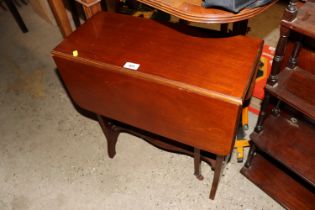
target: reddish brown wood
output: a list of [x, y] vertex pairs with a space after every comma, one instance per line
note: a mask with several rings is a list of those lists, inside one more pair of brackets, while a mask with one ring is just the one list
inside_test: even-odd
[[102, 116], [98, 115], [97, 115], [100, 125], [107, 140], [107, 148], [109, 157], [112, 158], [116, 155], [116, 145], [120, 131], [120, 129], [115, 125], [111, 122], [107, 120], [105, 120]]
[[96, 14], [102, 10], [101, 7], [100, 0], [75, 0], [78, 2], [81, 4], [82, 4], [85, 14], [85, 15], [87, 19], [92, 17], [92, 16]]
[[[271, 75], [268, 80], [265, 97], [255, 131], [251, 136], [253, 145], [251, 147], [248, 160], [241, 172], [263, 190], [280, 203], [286, 208], [291, 209], [315, 209], [315, 172], [313, 168], [315, 160], [315, 129], [314, 125], [315, 115], [315, 79], [314, 68], [311, 64], [315, 62], [314, 51], [315, 41], [305, 35], [313, 36], [314, 24], [313, 15], [315, 14], [313, 10], [314, 2], [313, 0], [306, 3], [298, 10], [296, 6], [296, 0], [291, 0], [289, 5], [284, 14], [284, 19], [281, 24], [281, 35], [273, 62]], [[279, 99], [276, 107], [273, 108], [272, 115], [267, 116], [265, 120], [270, 95]], [[287, 47], [287, 42], [290, 38], [299, 40], [293, 49]], [[291, 112], [287, 110], [283, 111], [279, 105], [280, 101], [291, 107]], [[293, 115], [298, 113], [303, 116], [298, 119]], [[288, 66], [289, 67], [280, 72], [281, 66]], [[302, 69], [300, 65], [307, 68], [307, 70]], [[301, 50], [301, 42], [304, 45]], [[311, 11], [313, 14], [306, 14]], [[264, 154], [264, 158], [259, 154]], [[288, 55], [291, 55], [290, 60]]]
[[270, 93], [285, 102], [292, 106], [298, 110], [312, 119], [315, 119], [315, 75], [304, 70], [298, 67], [297, 66], [294, 70], [286, 69], [282, 71], [279, 75], [278, 85], [274, 87], [268, 86], [266, 88]]
[[298, 59], [298, 55], [300, 51], [301, 47], [302, 43], [301, 45], [301, 40], [300, 40], [296, 41], [296, 42], [291, 55], [288, 62], [287, 68], [292, 69], [292, 70], [295, 69], [296, 65], [297, 67]]
[[268, 85], [273, 86], [278, 82], [278, 75], [281, 69], [281, 67], [283, 60], [289, 35], [290, 35], [290, 31], [287, 27], [281, 26], [280, 27], [280, 36], [279, 40], [277, 44], [275, 55], [273, 59], [273, 61], [270, 75], [267, 82]]
[[268, 116], [264, 124], [264, 131], [258, 134], [254, 132], [251, 136], [251, 139], [258, 148], [273, 157], [296, 173], [311, 184], [315, 186], [315, 171], [313, 167], [315, 160], [315, 127], [298, 119], [294, 121], [297, 118], [292, 118], [282, 113], [280, 117], [275, 117], [272, 115]]
[[66, 37], [72, 33], [72, 29], [63, 3], [61, 0], [48, 0], [50, 6], [52, 10], [55, 17], [56, 21], [63, 36], [64, 37]]
[[[260, 40], [239, 36], [231, 38], [222, 38], [221, 43], [214, 39], [197, 38], [189, 36], [152, 21], [120, 15], [107, 13], [100, 13], [74, 33], [53, 51], [54, 58], [74, 100], [82, 107], [100, 114], [182, 142], [213, 153], [223, 155], [229, 154], [233, 145], [236, 127], [242, 102], [255, 74], [262, 43]], [[127, 61], [139, 63], [140, 67], [138, 71], [127, 70], [121, 67]], [[78, 50], [79, 56], [75, 58], [71, 55], [73, 50]], [[99, 34], [106, 34], [106, 36], [99, 38]], [[169, 59], [170, 54], [178, 55]], [[156, 36], [155, 30], [159, 32], [159, 36]]]
[[203, 180], [203, 177], [200, 172], [200, 164], [202, 160], [209, 164], [214, 171], [215, 171], [214, 176], [213, 183], [211, 188], [210, 199], [214, 199], [218, 185], [219, 179], [223, 169], [223, 162], [225, 158], [224, 156], [219, 156], [214, 159], [212, 154], [207, 153], [202, 155], [201, 154], [199, 149], [190, 147], [159, 136], [153, 134], [130, 126], [124, 124], [119, 122], [110, 120], [99, 115], [97, 115], [99, 121], [103, 131], [107, 140], [107, 144], [108, 154], [110, 158], [114, 157], [116, 153], [115, 147], [117, 142], [119, 133], [126, 132], [137, 136], [147, 141], [153, 145], [167, 151], [185, 154], [194, 157], [195, 175], [199, 180]]
[[297, 4], [298, 0], [290, 0], [288, 5], [284, 12], [282, 20], [289, 21], [294, 21], [297, 15]]
[[211, 8], [204, 8], [201, 6], [202, 0], [137, 0], [140, 2], [148, 5], [165, 12], [171, 14], [184, 20], [192, 22], [207, 23], [230, 23], [248, 19], [257, 15], [261, 13], [278, 1], [274, 0], [271, 3], [261, 7], [245, 9], [238, 13], [237, 14], [219, 9]]
[[265, 192], [287, 209], [309, 209], [307, 210], [315, 209], [315, 196], [314, 189], [310, 189], [296, 180], [295, 178], [289, 175], [285, 171], [281, 170], [278, 166], [274, 165], [259, 154], [257, 154], [254, 158], [250, 167], [242, 167], [241, 173], [245, 176], [251, 181], [258, 186]]
[[[116, 153], [116, 148], [117, 138], [119, 134], [123, 132], [131, 134], [139, 137], [143, 139], [153, 145], [164, 150], [171, 152], [185, 154], [195, 158], [199, 159], [199, 163], [197, 165], [202, 161], [206, 162], [213, 170], [215, 170], [216, 160], [215, 155], [208, 153], [203, 153], [201, 156], [200, 150], [187, 145], [182, 144], [166, 138], [145, 131], [125, 124], [117, 121], [114, 121], [99, 115], [97, 115], [99, 122], [107, 140], [108, 152], [109, 157], [113, 158]], [[200, 172], [199, 170], [200, 175], [202, 176]]]
[[[311, 72], [309, 73], [315, 74], [315, 53], [314, 49], [315, 43], [315, 39], [305, 39], [305, 37], [304, 37], [301, 48], [299, 51], [298, 58], [297, 56], [298, 62], [298, 66], [306, 71]], [[280, 69], [285, 69], [289, 61], [290, 57], [292, 54], [296, 41], [297, 40], [290, 40], [289, 38], [289, 40], [283, 61]]]
[[[291, 24], [295, 25], [295, 21], [299, 21], [299, 27], [305, 28], [302, 30], [297, 30], [295, 31], [301, 32], [305, 29], [311, 32], [315, 28], [310, 26], [314, 22], [313, 18], [314, 11], [312, 14], [308, 14], [314, 10], [314, 3], [311, 1], [306, 4], [299, 4], [297, 8], [295, 0], [291, 0], [290, 3], [284, 13], [283, 20], [280, 27], [280, 38], [277, 45], [276, 52], [274, 57], [270, 77], [269, 75], [267, 89], [275, 93], [273, 94], [292, 105], [300, 111], [305, 112], [305, 114], [314, 119], [314, 110], [313, 103], [307, 104], [314, 98], [311, 93], [313, 86], [312, 84], [315, 70], [314, 66], [315, 62], [315, 52], [305, 47], [301, 48], [300, 40], [302, 39], [303, 34], [299, 35], [299, 42], [293, 50], [293, 52], [289, 42], [289, 48], [287, 48], [289, 37], [291, 33], [291, 29], [295, 30], [290, 23]], [[299, 66], [306, 69], [307, 72], [298, 67], [297, 72], [305, 72], [296, 78], [290, 77], [289, 81], [290, 85], [289, 89], [287, 88], [286, 81], [288, 77], [288, 73], [281, 74], [279, 75], [280, 70], [285, 66], [289, 66], [291, 68], [295, 68], [297, 65], [297, 59], [299, 59]], [[263, 123], [266, 112], [269, 102], [269, 93], [266, 93], [266, 97], [262, 105], [261, 111], [255, 131], [260, 132], [263, 127], [262, 123]], [[304, 45], [314, 46], [314, 39], [304, 39]], [[301, 76], [306, 79], [305, 83], [307, 87], [302, 86], [297, 83], [302, 82]], [[278, 77], [282, 77], [280, 86], [278, 83]], [[311, 74], [306, 73], [311, 71]], [[302, 99], [298, 96], [302, 96]]]
[[225, 157], [223, 156], [217, 156], [215, 165], [214, 176], [212, 183], [212, 185], [209, 197], [210, 199], [214, 200], [216, 192], [218, 187], [219, 181], [221, 177], [221, 174], [223, 170]]
[[298, 9], [297, 16], [295, 13], [296, 19], [295, 17], [287, 19], [282, 20], [282, 25], [291, 29], [298, 32], [311, 37], [315, 39], [315, 26], [314, 28], [315, 22], [315, 2], [314, 0], [310, 0], [305, 3], [299, 8]]
[[[199, 159], [208, 161], [215, 170], [213, 185], [210, 198], [214, 198], [225, 156], [230, 154], [234, 144], [236, 131], [239, 120], [243, 102], [251, 93], [251, 87], [255, 77], [263, 44], [262, 40], [241, 36], [237, 36], [229, 38], [207, 38], [189, 35], [165, 25], [150, 20], [111, 13], [100, 12], [89, 20], [54, 49], [52, 53], [60, 73], [73, 100], [81, 107], [111, 119], [115, 119], [115, 123], [103, 121], [106, 118], [98, 117], [108, 141], [108, 150], [110, 158], [114, 156], [118, 133], [126, 131], [137, 135], [160, 147], [193, 155], [194, 152], [179, 148], [147, 135], [116, 125], [117, 122], [129, 125], [133, 127], [186, 145], [217, 155], [216, 162], [201, 155]], [[126, 62], [141, 64], [138, 70], [130, 70], [123, 67]], [[201, 164], [197, 156], [196, 168]]]
[[197, 179], [202, 180], [203, 180], [204, 177], [201, 174], [200, 168], [201, 164], [200, 150], [196, 148], [194, 148], [194, 175], [195, 175]]
[[[292, 30], [314, 38], [315, 38], [315, 2], [309, 0], [307, 3], [301, 4], [301, 3], [297, 5], [297, 0], [291, 0], [289, 4], [284, 13], [280, 28], [280, 38], [278, 42], [273, 62], [271, 73], [267, 83], [270, 85], [275, 85], [277, 82], [277, 76], [281, 69], [281, 66], [283, 66], [283, 60], [289, 36]], [[302, 67], [303, 63], [310, 59], [303, 59], [306, 56], [302, 56]], [[307, 52], [307, 56], [312, 56], [313, 53]], [[306, 65], [312, 67], [313, 69], [312, 65]], [[314, 42], [314, 40], [310, 42]]]
[[260, 132], [263, 130], [263, 124], [265, 119], [267, 115], [267, 109], [269, 105], [270, 99], [270, 93], [266, 91], [265, 94], [264, 98], [261, 105], [261, 109], [258, 117], [257, 123], [255, 127], [255, 132], [259, 133]]

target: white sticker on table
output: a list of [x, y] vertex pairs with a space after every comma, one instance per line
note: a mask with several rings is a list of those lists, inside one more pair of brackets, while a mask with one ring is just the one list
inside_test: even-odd
[[126, 62], [123, 67], [129, 69], [133, 70], [137, 70], [140, 66], [140, 64], [138, 64], [130, 62]]

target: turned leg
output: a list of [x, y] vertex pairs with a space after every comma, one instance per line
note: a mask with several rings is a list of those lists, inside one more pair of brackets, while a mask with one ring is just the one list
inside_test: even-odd
[[293, 51], [288, 63], [288, 68], [290, 69], [294, 69], [297, 65], [297, 61], [298, 63], [297, 59], [299, 52], [301, 48], [301, 42], [302, 38], [300, 38], [295, 44]]
[[278, 75], [280, 71], [281, 65], [283, 60], [286, 47], [288, 40], [288, 38], [290, 31], [289, 29], [283, 26], [281, 26], [280, 29], [280, 38], [277, 44], [276, 50], [275, 52], [275, 56], [274, 56], [270, 75], [267, 81], [267, 84], [271, 86], [274, 86], [278, 81]]
[[194, 148], [194, 175], [195, 175], [197, 179], [202, 180], [203, 180], [203, 176], [201, 174], [200, 165], [201, 167], [200, 151], [200, 149]]
[[264, 99], [262, 103], [260, 112], [256, 126], [254, 130], [254, 131], [258, 133], [262, 131], [263, 129], [263, 123], [266, 116], [267, 109], [269, 104], [270, 97], [270, 93], [266, 91], [265, 90], [265, 95]]
[[210, 199], [214, 200], [218, 185], [221, 175], [223, 167], [224, 161], [224, 156], [217, 156], [215, 165], [214, 176], [210, 193]]
[[99, 115], [97, 115], [98, 120], [107, 140], [107, 144], [108, 154], [110, 158], [113, 158], [116, 154], [116, 148], [115, 150], [116, 144], [118, 139], [119, 131], [116, 126], [109, 121], [108, 121], [103, 117]]

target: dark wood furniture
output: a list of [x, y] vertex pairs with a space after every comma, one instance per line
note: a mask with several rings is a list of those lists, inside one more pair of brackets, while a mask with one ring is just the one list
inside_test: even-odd
[[235, 13], [215, 8], [203, 8], [201, 5], [203, 0], [138, 0], [138, 1], [170, 14], [171, 14], [182, 19], [190, 22], [203, 23], [231, 23], [240, 21], [248, 19], [253, 17], [265, 11], [277, 1], [273, 1], [269, 4], [262, 7], [253, 8], [249, 8], [245, 9], [238, 13]]
[[[280, 30], [281, 32], [274, 59], [270, 76], [267, 83], [265, 97], [255, 130], [251, 136], [252, 144], [247, 162], [240, 172], [286, 208], [291, 209], [315, 209], [315, 172], [314, 168], [315, 160], [315, 73], [311, 70], [301, 68], [298, 64], [299, 53], [304, 43], [310, 43], [314, 48], [315, 38], [315, 1], [308, 1], [304, 4], [297, 4], [296, 0], [292, 0], [284, 13]], [[288, 39], [292, 37], [297, 41], [292, 50], [291, 55], [285, 68], [280, 72], [285, 52], [286, 54]], [[268, 110], [271, 97], [277, 98], [278, 102], [273, 108], [270, 114]], [[279, 105], [280, 100], [284, 106]], [[285, 109], [286, 105], [290, 107]]]
[[[99, 12], [74, 32], [52, 51], [53, 56], [61, 76], [73, 100], [81, 107], [96, 113], [108, 142], [108, 153], [110, 157], [114, 157], [117, 138], [120, 132], [130, 132], [143, 138], [158, 146], [171, 151], [180, 152], [195, 156], [195, 175], [201, 179], [200, 169], [200, 161], [203, 160], [210, 164], [214, 170], [214, 177], [210, 196], [213, 200], [224, 164], [233, 147], [237, 128], [241, 112], [243, 101], [251, 96], [252, 91], [263, 43], [261, 40], [242, 36], [238, 36], [227, 38], [208, 38], [201, 36], [186, 34], [182, 31], [154, 21], [146, 19], [111, 13]], [[141, 65], [138, 70], [132, 70], [123, 67], [127, 61]]]
[[221, 24], [221, 30], [227, 32], [227, 26], [229, 23], [233, 23], [233, 29], [232, 34], [235, 35], [241, 34], [246, 35], [248, 28], [247, 29], [248, 19], [260, 14], [266, 10], [271, 6], [277, 2], [277, 0], [274, 0], [268, 4], [264, 6], [255, 8], [249, 8], [245, 9], [238, 13], [235, 13], [216, 8], [203, 8], [201, 5], [203, 0], [137, 0], [140, 2], [148, 5], [152, 7], [165, 12], [171, 14], [184, 20], [189, 22], [198, 23], [204, 23], [208, 24], [217, 23]]
[[[59, 28], [63, 37], [67, 37], [71, 34], [73, 30], [70, 23], [65, 7], [63, 0], [47, 0], [53, 13]], [[86, 18], [89, 18], [101, 10], [100, 0], [75, 0], [81, 4], [82, 4], [85, 14]], [[114, 1], [112, 0], [107, 0], [110, 1]]]

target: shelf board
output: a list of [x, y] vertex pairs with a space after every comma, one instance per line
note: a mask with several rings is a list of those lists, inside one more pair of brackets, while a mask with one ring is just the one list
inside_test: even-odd
[[281, 24], [285, 26], [290, 28], [290, 29], [298, 32], [311, 37], [315, 39], [315, 26], [314, 28], [315, 22], [315, 1], [313, 0], [309, 0], [302, 6], [298, 9], [298, 13], [296, 18], [292, 21], [288, 21], [282, 20]]
[[261, 189], [284, 207], [288, 209], [299, 209], [308, 210], [315, 209], [315, 195], [314, 190], [307, 187], [297, 179], [289, 175], [264, 157], [257, 153], [255, 157], [253, 158], [251, 166], [247, 168], [245, 167], [241, 168], [241, 173]]
[[290, 121], [290, 117], [282, 113], [281, 116], [277, 117], [271, 115], [264, 121], [264, 130], [258, 134], [254, 132], [251, 136], [251, 139], [257, 147], [284, 165], [312, 185], [315, 186], [315, 172], [314, 168], [315, 158], [315, 127], [298, 119], [297, 123], [293, 123]]
[[293, 70], [289, 69], [285, 69], [277, 76], [279, 77], [277, 85], [273, 87], [268, 85], [266, 86], [266, 90], [270, 92], [273, 95], [277, 97], [281, 100], [287, 103], [296, 109], [312, 119], [315, 120], [315, 75], [298, 67]]

